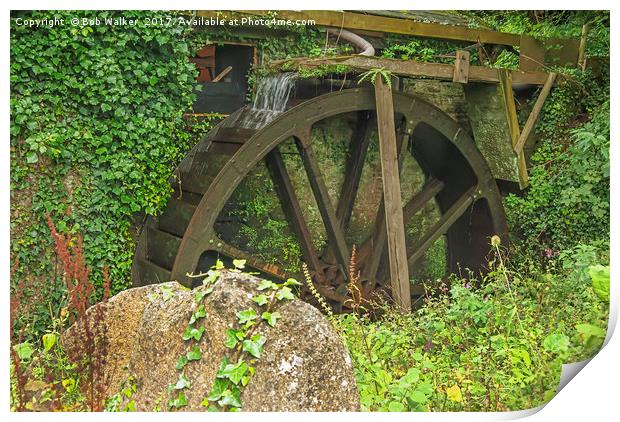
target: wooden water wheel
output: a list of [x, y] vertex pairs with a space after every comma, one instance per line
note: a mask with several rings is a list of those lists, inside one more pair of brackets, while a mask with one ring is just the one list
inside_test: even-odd
[[[344, 305], [347, 301], [347, 277], [353, 243], [357, 248], [357, 267], [364, 296], [370, 297], [380, 291], [391, 292], [384, 200], [376, 182], [367, 182], [370, 150], [376, 149], [377, 108], [374, 89], [369, 87], [342, 90], [304, 99], [298, 96], [289, 101], [287, 110], [259, 130], [240, 127], [237, 123], [246, 110], [240, 110], [219, 124], [188, 153], [171, 178], [174, 192], [162, 214], [148, 221], [140, 237], [132, 271], [134, 286], [176, 280], [190, 287], [198, 280], [187, 276], [208, 270], [215, 257], [245, 259], [246, 265], [269, 277], [283, 279], [300, 277], [300, 267], [289, 268], [273, 259], [266, 259], [240, 242], [231, 241], [240, 230], [240, 222], [230, 218], [236, 191], [251, 179], [260, 166], [267, 170], [284, 219], [299, 248], [301, 260], [309, 267], [317, 290], [335, 304]], [[444, 245], [446, 270], [453, 273], [461, 268], [480, 269], [489, 250], [489, 237], [495, 234], [504, 235], [507, 228], [499, 191], [486, 163], [469, 135], [447, 115], [429, 103], [415, 96], [393, 92], [393, 111], [402, 193], [402, 213], [406, 234], [406, 261], [410, 273], [414, 273], [431, 247], [440, 240]], [[325, 172], [332, 172], [333, 166], [326, 167], [316, 135], [317, 127], [323, 131], [330, 126], [323, 123], [338, 118], [346, 119], [351, 135], [342, 145], [346, 149], [337, 191], [326, 180]], [[409, 162], [415, 163], [422, 176], [415, 181], [409, 180], [403, 169]], [[434, 209], [434, 217], [420, 225], [414, 219], [430, 207]], [[356, 203], [373, 203], [363, 210], [364, 219], [356, 215]], [[300, 178], [306, 179], [309, 188], [300, 193]], [[317, 242], [317, 220], [322, 227], [323, 239]], [[367, 201], [374, 191], [375, 201]], [[292, 167], [292, 159], [299, 164]]]

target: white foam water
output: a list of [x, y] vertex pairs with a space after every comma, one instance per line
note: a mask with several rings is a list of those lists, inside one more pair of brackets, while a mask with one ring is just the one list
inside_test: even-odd
[[236, 123], [244, 128], [257, 129], [261, 128], [270, 122], [277, 116], [285, 111], [288, 102], [294, 91], [297, 74], [290, 72], [286, 72], [280, 74], [272, 75], [265, 77], [260, 80], [258, 85], [255, 99], [251, 107], [245, 110]]

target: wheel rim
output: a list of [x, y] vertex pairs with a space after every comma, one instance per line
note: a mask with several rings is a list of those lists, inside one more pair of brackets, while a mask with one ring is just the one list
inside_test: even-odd
[[[360, 164], [354, 159], [365, 153], [363, 132], [358, 143], [352, 143], [340, 198], [335, 206], [330, 199], [313, 149], [311, 131], [313, 126], [326, 119], [348, 113], [367, 113], [366, 125], [373, 126], [372, 115], [375, 109], [373, 89], [360, 88], [331, 93], [308, 100], [290, 109], [256, 132], [247, 131], [248, 140], [231, 148], [236, 151], [210, 179], [175, 250], [170, 277], [188, 285], [193, 283], [186, 275], [197, 270], [201, 255], [207, 250], [234, 258], [246, 258], [249, 265], [269, 275], [282, 278], [296, 275], [254, 260], [251, 255], [223, 241], [214, 228], [218, 217], [235, 190], [262, 159], [267, 163], [284, 210], [302, 250], [302, 259], [310, 268], [320, 293], [342, 303], [346, 295], [325, 277], [325, 252], [315, 251], [292, 187], [279, 147], [291, 138], [295, 140], [327, 233], [329, 253], [341, 270], [340, 284], [346, 282], [351, 247], [344, 235], [355, 199], [360, 176], [347, 176], [359, 173]], [[505, 219], [498, 190], [487, 166], [471, 138], [454, 121], [439, 110], [418, 97], [394, 92], [394, 107], [401, 129], [402, 152], [410, 152], [426, 175], [426, 184], [402, 206], [406, 222], [430, 201], [436, 201], [442, 216], [407, 250], [411, 268], [438, 238], [445, 235], [448, 252], [448, 270], [454, 272], [460, 267], [480, 269], [488, 249], [488, 237], [494, 234], [504, 235], [507, 231]], [[386, 285], [386, 274], [378, 270], [385, 255], [385, 232], [379, 206], [371, 236], [359, 246], [358, 255], [364, 263], [358, 268], [372, 291], [379, 284]], [[204, 166], [199, 163], [217, 144], [218, 148], [232, 147], [216, 141], [222, 133], [230, 130], [225, 123], [217, 126], [179, 168], [198, 178], [204, 176]], [[232, 115], [228, 122], [236, 120]]]

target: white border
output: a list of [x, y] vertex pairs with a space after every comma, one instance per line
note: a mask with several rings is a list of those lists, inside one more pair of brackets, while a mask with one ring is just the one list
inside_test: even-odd
[[[389, 414], [390, 419], [397, 420], [491, 420], [515, 419], [530, 414], [533, 420], [564, 419], [577, 419], [610, 420], [609, 415], [618, 413], [617, 393], [620, 371], [620, 342], [616, 336], [610, 336], [618, 314], [619, 281], [618, 272], [618, 217], [612, 213], [611, 245], [612, 275], [612, 287], [611, 324], [607, 344], [567, 386], [548, 404], [541, 410], [503, 413], [477, 413]], [[423, 9], [457, 9], [465, 7], [472, 9], [581, 9], [585, 7], [592, 9], [614, 9], [615, 4], [610, 1], [571, 2], [556, 0], [535, 1], [527, 0], [515, 2], [479, 1], [460, 2], [443, 0], [428, 0], [407, 2], [387, 0], [379, 1], [360, 0], [353, 2], [314, 0], [301, 0], [285, 2], [269, 0], [251, 1], [229, 0], [223, 3], [214, 1], [179, 0], [175, 1], [116, 0], [98, 4], [81, 1], [26, 1], [11, 5], [15, 9], [87, 9], [105, 6], [110, 9], [186, 9], [190, 10], [211, 9], [272, 9], [305, 10], [379, 9], [388, 10]], [[9, 379], [8, 375], [9, 349], [8, 325], [9, 299], [9, 201], [9, 143], [8, 139], [9, 121], [9, 9], [5, 7], [0, 11], [2, 19], [2, 55], [3, 61], [1, 93], [3, 97], [1, 113], [2, 127], [6, 136], [0, 161], [3, 180], [1, 187], [3, 204], [0, 217], [7, 228], [1, 232], [3, 252], [0, 262], [5, 282], [1, 293], [4, 306], [1, 323], [4, 328], [1, 349], [3, 363], [0, 367], [5, 394], [0, 394], [1, 410], [11, 418], [25, 420], [31, 417], [70, 420], [84, 419], [84, 414], [51, 414], [41, 415], [9, 413]], [[290, 415], [285, 413], [245, 414], [213, 414], [196, 413], [179, 415], [188, 419], [239, 420], [243, 418], [267, 418], [271, 421], [286, 420], [292, 416], [303, 420], [317, 417], [340, 420], [349, 416], [359, 420], [370, 420], [380, 416], [373, 413], [359, 413], [350, 415], [332, 414], [300, 414]], [[617, 186], [620, 167], [612, 165], [611, 203], [613, 211], [617, 210], [619, 192]], [[142, 419], [146, 418], [159, 420], [176, 417], [166, 413], [144, 414], [116, 414], [119, 419]], [[620, 147], [617, 143], [618, 125], [612, 120], [611, 158], [613, 163]], [[615, 80], [612, 84], [612, 116], [616, 116], [617, 90]], [[614, 50], [612, 57], [612, 75], [618, 68], [617, 61], [618, 53]], [[110, 418], [111, 414], [88, 414], [88, 419]], [[615, 25], [612, 34], [612, 45], [617, 45]], [[615, 24], [615, 10], [612, 10], [612, 23]]]

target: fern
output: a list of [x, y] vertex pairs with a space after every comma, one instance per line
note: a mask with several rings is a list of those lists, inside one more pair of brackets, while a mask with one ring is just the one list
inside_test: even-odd
[[374, 86], [378, 74], [380, 75], [389, 88], [392, 88], [392, 72], [387, 70], [383, 68], [373, 68], [361, 74], [358, 80], [358, 85], [367, 80], [369, 80]]

